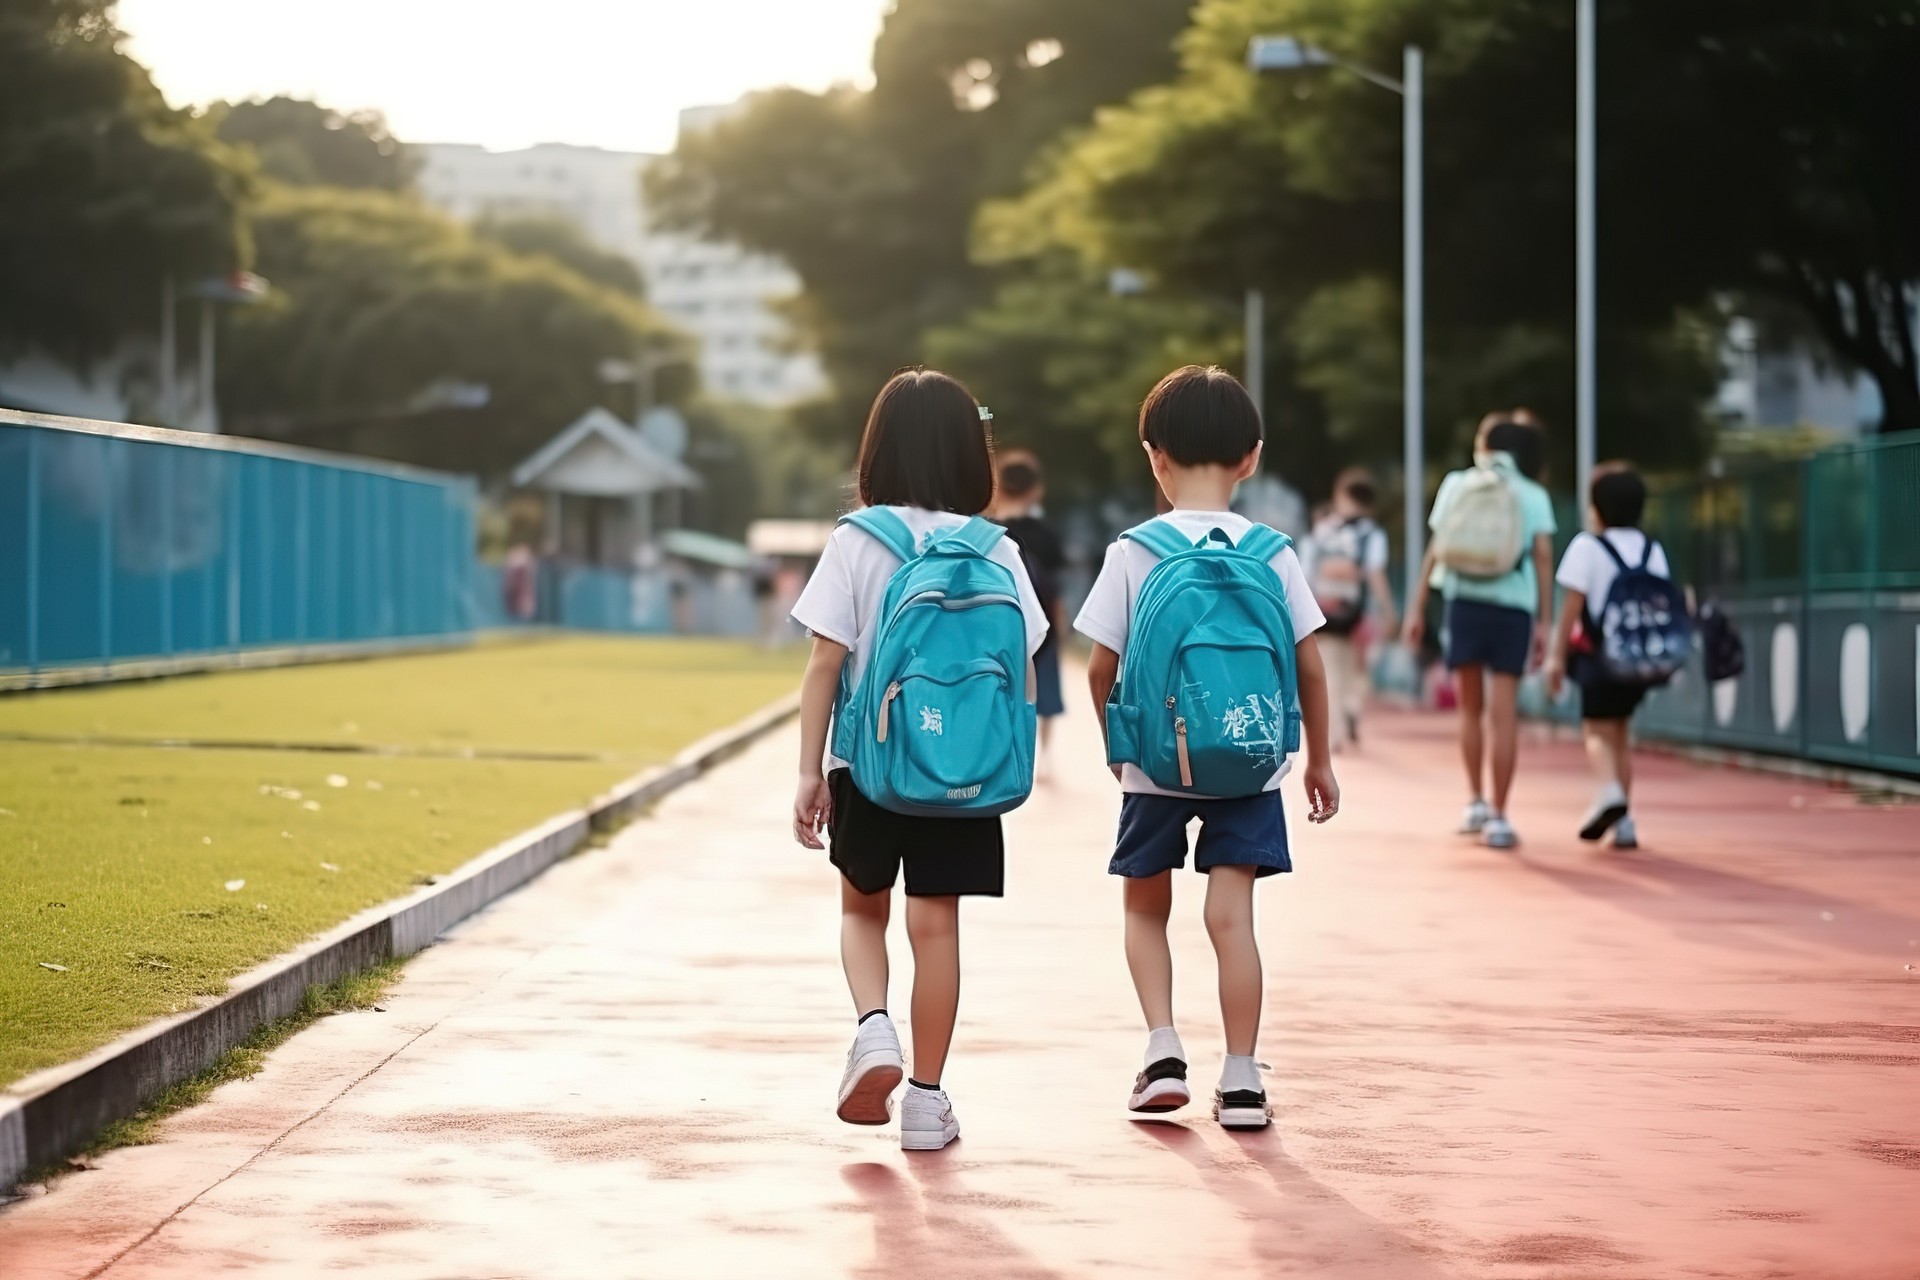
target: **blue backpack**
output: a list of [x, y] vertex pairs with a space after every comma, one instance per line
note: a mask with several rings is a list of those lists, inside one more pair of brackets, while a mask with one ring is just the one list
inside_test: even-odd
[[1123, 668], [1106, 708], [1110, 763], [1134, 763], [1161, 789], [1223, 799], [1258, 795], [1299, 745], [1301, 723], [1293, 625], [1282, 587], [1269, 563], [1291, 540], [1264, 525], [1253, 525], [1236, 544], [1220, 529], [1192, 545], [1170, 524], [1154, 519], [1122, 534], [1160, 558], [1141, 586], [1135, 605]]
[[1593, 535], [1619, 568], [1601, 610], [1594, 614], [1594, 654], [1608, 679], [1619, 684], [1663, 685], [1685, 666], [1692, 649], [1692, 621], [1683, 591], [1669, 579], [1647, 569], [1656, 541], [1646, 535], [1645, 548], [1638, 566], [1629, 566], [1611, 540], [1602, 535]]
[[915, 816], [990, 817], [1021, 805], [1032, 791], [1037, 723], [1035, 705], [1026, 698], [1027, 628], [1013, 571], [988, 557], [1005, 529], [977, 516], [958, 528], [932, 533], [917, 551], [909, 527], [891, 510], [871, 508], [843, 517], [902, 559], [883, 596], [871, 656], [856, 686], [844, 673], [836, 707], [833, 754], [849, 762], [853, 784], [868, 799], [887, 810]]

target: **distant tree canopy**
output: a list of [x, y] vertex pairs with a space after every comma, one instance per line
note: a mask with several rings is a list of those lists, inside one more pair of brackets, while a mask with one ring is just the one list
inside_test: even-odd
[[223, 273], [243, 264], [246, 252], [240, 212], [247, 188], [247, 166], [190, 113], [169, 109], [143, 68], [121, 53], [108, 0], [0, 0], [0, 354], [33, 345], [74, 361], [105, 353], [130, 334], [153, 329], [164, 279]]
[[489, 215], [476, 222], [475, 231], [480, 237], [499, 244], [518, 254], [545, 257], [594, 283], [636, 298], [644, 296], [644, 282], [639, 267], [627, 256], [601, 247], [583, 232], [575, 222], [563, 217], [505, 217]]
[[1174, 71], [1173, 42], [1192, 0], [1131, 0], [1120, 22], [1109, 0], [898, 0], [875, 45], [873, 90], [773, 91], [757, 95], [741, 115], [684, 140], [675, 155], [649, 171], [650, 205], [669, 224], [778, 255], [799, 272], [807, 292], [798, 317], [822, 352], [838, 395], [805, 419], [823, 438], [850, 445], [868, 398], [891, 370], [922, 358], [924, 333], [955, 320], [986, 297], [991, 277], [972, 262], [967, 248], [974, 211], [983, 198], [1016, 190], [1032, 160], [1063, 128], [1090, 120], [1095, 109]]
[[411, 187], [420, 161], [390, 132], [383, 116], [377, 111], [339, 112], [305, 99], [280, 96], [269, 99], [215, 104], [208, 112], [222, 141], [253, 149], [266, 176], [289, 184], [400, 190]]
[[[609, 357], [629, 358], [641, 344], [669, 350], [685, 342], [634, 297], [590, 282], [548, 257], [517, 254], [403, 195], [276, 185], [265, 190], [252, 216], [260, 270], [275, 283], [269, 303], [236, 311], [222, 361], [221, 399], [229, 417], [249, 433], [303, 438], [386, 456], [496, 475], [520, 460], [583, 411], [609, 398], [598, 368]], [[486, 408], [408, 414], [432, 383], [484, 384], [491, 395]], [[661, 390], [682, 396], [688, 388], [668, 379]]]

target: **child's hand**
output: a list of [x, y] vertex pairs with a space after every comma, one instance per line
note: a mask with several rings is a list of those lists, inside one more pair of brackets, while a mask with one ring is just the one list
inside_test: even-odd
[[801, 776], [795, 798], [793, 813], [793, 831], [796, 841], [804, 847], [817, 850], [826, 847], [818, 835], [830, 826], [832, 814], [832, 802], [830, 789], [824, 778], [816, 774]]
[[1411, 650], [1418, 650], [1424, 637], [1425, 629], [1424, 617], [1418, 611], [1410, 612], [1404, 621], [1401, 632], [1402, 643]]
[[1323, 824], [1339, 812], [1340, 792], [1331, 763], [1327, 761], [1309, 761], [1303, 775], [1303, 781], [1310, 804], [1309, 821]]
[[1559, 654], [1555, 653], [1550, 655], [1543, 670], [1543, 679], [1546, 691], [1551, 700], [1558, 701], [1561, 696], [1565, 680], [1565, 661]]

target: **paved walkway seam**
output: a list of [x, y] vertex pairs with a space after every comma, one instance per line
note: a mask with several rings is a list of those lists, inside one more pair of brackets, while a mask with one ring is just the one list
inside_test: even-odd
[[383, 961], [417, 953], [453, 925], [534, 878], [578, 848], [593, 832], [613, 828], [738, 752], [794, 715], [799, 704], [795, 693], [684, 749], [667, 765], [652, 767], [626, 780], [582, 808], [562, 813], [488, 850], [425, 889], [365, 911], [301, 947], [234, 979], [225, 995], [204, 1006], [142, 1027], [80, 1060], [30, 1075], [0, 1091], [0, 1189], [81, 1149], [107, 1124], [131, 1115], [162, 1090], [207, 1068], [262, 1026], [297, 1010], [308, 987], [330, 983]]

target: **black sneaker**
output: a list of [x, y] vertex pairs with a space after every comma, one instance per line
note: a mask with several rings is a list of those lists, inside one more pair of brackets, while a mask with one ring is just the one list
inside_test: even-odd
[[1213, 1116], [1223, 1127], [1253, 1129], [1268, 1127], [1273, 1111], [1267, 1101], [1265, 1090], [1240, 1090], [1216, 1091], [1213, 1097]]
[[1127, 1106], [1131, 1112], [1146, 1114], [1159, 1114], [1176, 1110], [1191, 1102], [1191, 1094], [1186, 1079], [1187, 1065], [1183, 1060], [1169, 1057], [1154, 1062], [1138, 1074]]

